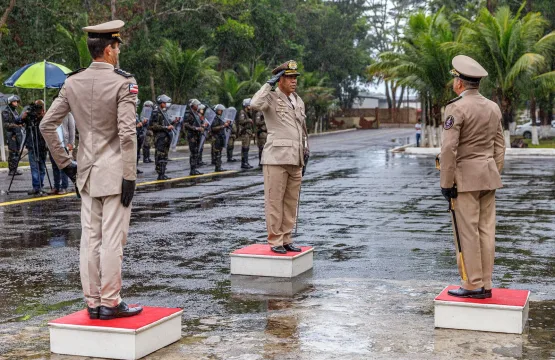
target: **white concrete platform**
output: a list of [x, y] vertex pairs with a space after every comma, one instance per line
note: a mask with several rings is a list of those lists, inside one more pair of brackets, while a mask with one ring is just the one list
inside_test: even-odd
[[86, 309], [52, 321], [48, 324], [50, 332], [50, 346], [51, 352], [59, 354], [116, 359], [138, 359], [179, 340], [181, 336], [181, 316], [184, 310], [177, 308], [144, 307], [143, 312], [137, 316], [108, 320], [90, 320]]
[[260, 276], [271, 277], [292, 278], [307, 271], [313, 267], [313, 247], [301, 247], [302, 252], [287, 252], [287, 254], [279, 254], [275, 253], [270, 250], [270, 245], [264, 244], [254, 244], [235, 251], [230, 254], [231, 262], [231, 275], [238, 275]]
[[435, 327], [440, 328], [459, 329], [492, 332], [515, 334], [522, 334], [528, 318], [530, 292], [526, 290], [496, 289], [492, 289], [492, 298], [486, 299], [471, 299], [459, 298], [448, 295], [447, 291], [451, 289], [457, 289], [459, 286], [447, 286], [434, 300], [434, 309]]
[[231, 290], [233, 294], [242, 295], [255, 295], [268, 296], [291, 297], [311, 287], [312, 271], [308, 270], [302, 274], [292, 278], [284, 278], [256, 276], [231, 275]]
[[[509, 158], [514, 157], [514, 158], [525, 157], [555, 157], [555, 148], [506, 148], [505, 156]], [[415, 155], [430, 156], [436, 156], [441, 152], [441, 148], [412, 147], [407, 147], [398, 151], [404, 151], [405, 154]]]

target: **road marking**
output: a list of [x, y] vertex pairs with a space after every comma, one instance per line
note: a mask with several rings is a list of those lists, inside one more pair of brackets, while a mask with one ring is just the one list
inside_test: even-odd
[[[136, 187], [149, 185], [166, 183], [186, 180], [191, 179], [203, 178], [213, 176], [227, 175], [232, 174], [240, 172], [236, 170], [230, 170], [222, 172], [215, 173], [215, 172], [206, 174], [174, 178], [166, 180], [159, 180], [149, 181], [137, 184]], [[42, 201], [57, 199], [66, 197], [75, 196], [75, 192], [65, 194], [61, 195], [53, 195], [12, 201], [0, 203], [0, 207], [12, 205]]]

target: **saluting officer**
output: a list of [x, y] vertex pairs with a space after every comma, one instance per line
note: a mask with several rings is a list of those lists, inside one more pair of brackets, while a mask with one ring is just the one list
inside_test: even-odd
[[[453, 88], [458, 97], [450, 101], [445, 110], [444, 128], [442, 138], [440, 182], [442, 193], [448, 201], [456, 197], [455, 208], [459, 239], [462, 252], [462, 262], [457, 250], [457, 259], [459, 271], [463, 279], [461, 288], [448, 291], [451, 296], [482, 299], [491, 297], [492, 281], [495, 247], [495, 191], [502, 186], [500, 175], [504, 162], [505, 147], [501, 122], [502, 116], [499, 106], [479, 93], [480, 80], [489, 74], [480, 64], [468, 56], [460, 55], [452, 59], [454, 69], [450, 71], [454, 78]], [[466, 269], [466, 281], [464, 274]]]
[[[283, 254], [288, 251], [301, 252], [300, 248], [293, 245], [291, 235], [295, 222], [297, 205], [299, 198], [302, 175], [302, 169], [309, 156], [309, 151], [307, 139], [306, 119], [304, 102], [296, 92], [298, 71], [296, 62], [291, 60], [272, 70], [273, 77], [253, 96], [250, 106], [255, 110], [262, 111], [264, 115], [268, 132], [267, 140], [262, 155], [264, 180], [265, 210], [268, 238], [272, 251]], [[275, 91], [271, 91], [276, 82], [278, 86]]]
[[[121, 40], [119, 32], [124, 25], [124, 21], [117, 20], [83, 28], [88, 34], [87, 45], [93, 61], [88, 68], [79, 70], [69, 76], [40, 125], [40, 129], [57, 164], [76, 185], [81, 194], [81, 220], [82, 226], [80, 252], [80, 266], [81, 280], [90, 318], [105, 320], [136, 315], [142, 311], [142, 307], [130, 307], [120, 298], [123, 246], [127, 240], [131, 210], [131, 202], [135, 191], [136, 171], [136, 121], [135, 116], [138, 87], [133, 75], [116, 68]], [[80, 148], [77, 155], [77, 163], [67, 154], [60, 141], [56, 130], [70, 111], [73, 115], [80, 134]]]

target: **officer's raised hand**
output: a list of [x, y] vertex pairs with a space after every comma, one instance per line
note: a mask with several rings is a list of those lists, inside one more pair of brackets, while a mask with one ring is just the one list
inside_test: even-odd
[[280, 78], [285, 72], [285, 70], [283, 70], [279, 72], [267, 81], [268, 84], [272, 86], [273, 86], [278, 82]]
[[122, 187], [121, 202], [124, 207], [129, 207], [133, 198], [136, 184], [136, 181], [123, 179], [122, 183]]

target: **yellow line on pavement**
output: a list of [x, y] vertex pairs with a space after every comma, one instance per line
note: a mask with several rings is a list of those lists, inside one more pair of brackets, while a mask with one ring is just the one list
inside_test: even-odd
[[[206, 174], [174, 178], [166, 180], [158, 180], [145, 182], [137, 184], [137, 187], [141, 186], [166, 183], [207, 177], [214, 176], [234, 174], [240, 172], [236, 170], [230, 170], [222, 172], [215, 173], [215, 172]], [[65, 194], [61, 195], [53, 195], [12, 201], [0, 203], [0, 207], [19, 204], [50, 200], [73, 196], [75, 196], [75, 192]]]

